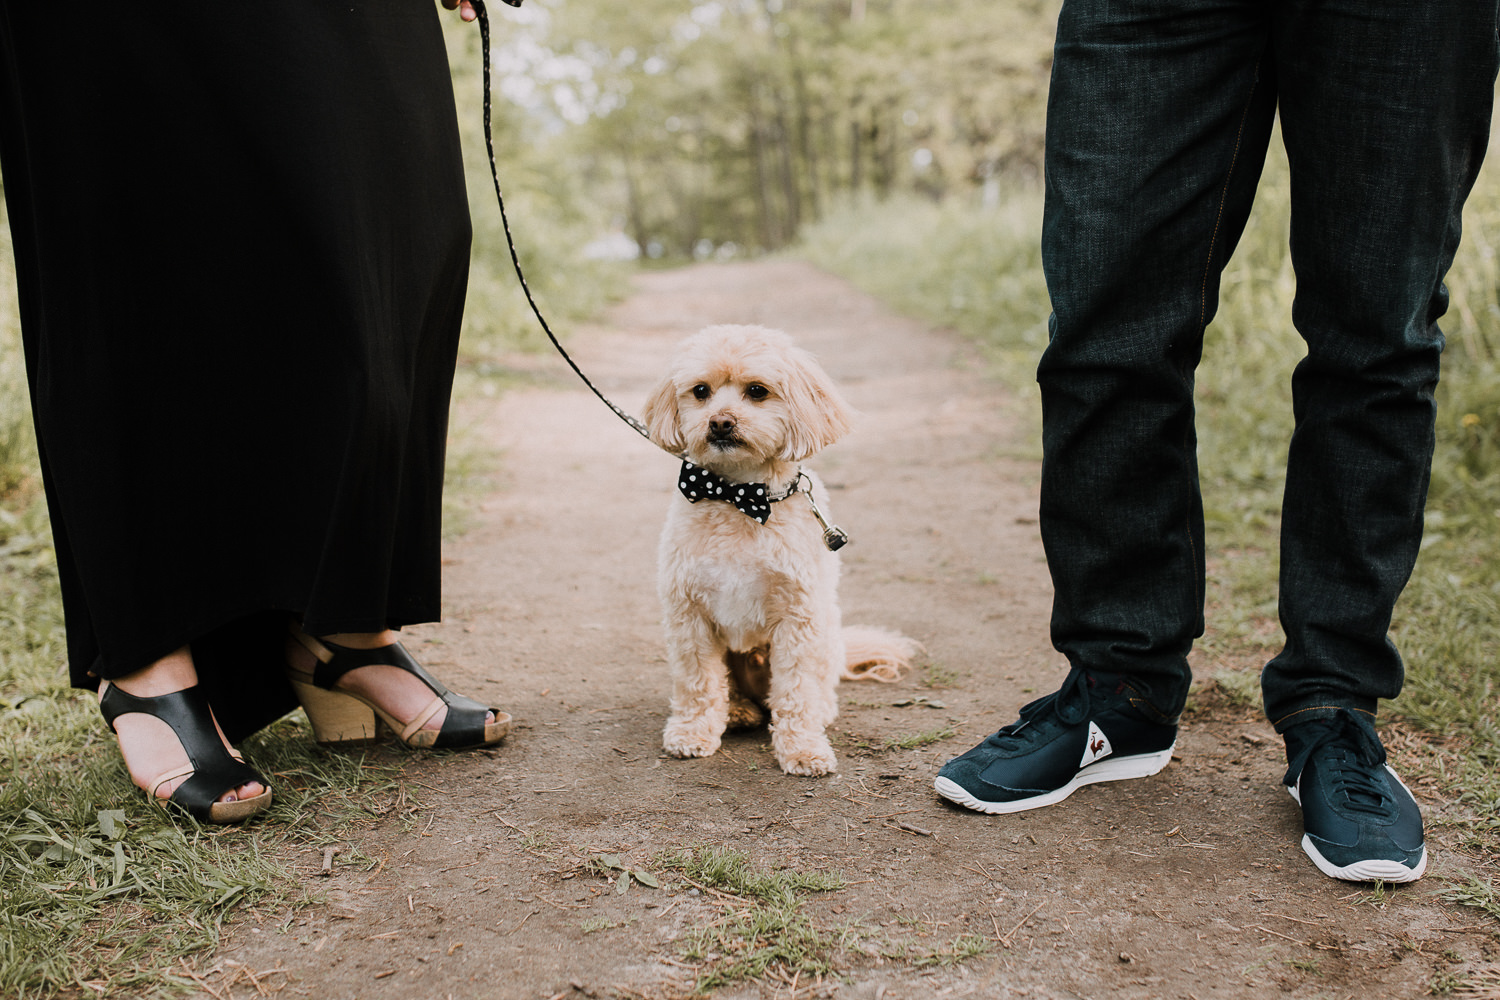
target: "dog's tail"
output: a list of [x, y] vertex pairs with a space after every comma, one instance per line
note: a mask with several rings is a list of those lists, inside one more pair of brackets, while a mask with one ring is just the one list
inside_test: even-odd
[[842, 679], [851, 680], [873, 680], [888, 683], [899, 681], [910, 665], [912, 660], [923, 648], [919, 642], [901, 634], [877, 627], [851, 626], [843, 628], [846, 651], [846, 661]]

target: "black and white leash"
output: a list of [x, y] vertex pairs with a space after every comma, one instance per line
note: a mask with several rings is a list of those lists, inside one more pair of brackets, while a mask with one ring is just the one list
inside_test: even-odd
[[[491, 58], [490, 25], [484, 0], [472, 0], [471, 5], [477, 16], [481, 35], [484, 137], [490, 171], [512, 264], [530, 309], [549, 340], [568, 365], [590, 390], [623, 421], [648, 441], [655, 445], [645, 424], [612, 401], [590, 380], [561, 344], [543, 315], [533, 296], [523, 272], [511, 230], [499, 180], [492, 135]], [[809, 475], [799, 469], [796, 479], [787, 488], [784, 494], [771, 498], [773, 503], [801, 492], [806, 494], [811, 510], [823, 530], [823, 541], [830, 550], [836, 551], [849, 541], [847, 534], [828, 522], [816, 504]], [[504, 0], [512, 6], [519, 7], [522, 0]], [[686, 460], [685, 455], [674, 456]]]

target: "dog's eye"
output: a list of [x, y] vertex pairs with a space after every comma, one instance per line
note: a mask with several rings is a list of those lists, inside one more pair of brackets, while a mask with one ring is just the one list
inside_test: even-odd
[[745, 388], [745, 395], [752, 400], [763, 400], [769, 396], [769, 391], [765, 386], [758, 384], [751, 384]]
[[711, 389], [707, 384], [699, 383], [692, 388], [692, 393], [695, 399], [702, 400], [706, 400], [711, 394]]

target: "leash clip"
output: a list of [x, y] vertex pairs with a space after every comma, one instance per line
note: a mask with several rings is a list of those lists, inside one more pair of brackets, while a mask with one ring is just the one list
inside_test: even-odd
[[804, 471], [799, 470], [795, 491], [806, 493], [811, 510], [823, 529], [823, 542], [830, 551], [837, 551], [850, 541], [849, 536], [839, 527], [830, 525], [818, 507], [813, 496], [811, 480]]

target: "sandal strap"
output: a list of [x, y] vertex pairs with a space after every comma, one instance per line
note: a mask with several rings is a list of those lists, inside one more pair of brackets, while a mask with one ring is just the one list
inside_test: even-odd
[[293, 624], [290, 630], [314, 656], [317, 662], [312, 678], [313, 685], [326, 690], [333, 690], [339, 679], [354, 669], [374, 665], [394, 666], [420, 679], [435, 694], [435, 700], [418, 718], [406, 726], [400, 738], [404, 742], [417, 732], [440, 707], [446, 706], [448, 711], [434, 744], [434, 748], [458, 748], [474, 746], [485, 742], [487, 714], [501, 715], [498, 711], [451, 691], [423, 668], [399, 642], [372, 649], [361, 649], [344, 646], [320, 637], [310, 636]]
[[101, 714], [113, 731], [118, 716], [137, 713], [158, 718], [172, 729], [189, 761], [187, 769], [154, 778], [151, 794], [165, 782], [186, 774], [193, 775], [172, 793], [170, 800], [182, 807], [198, 820], [208, 823], [212, 806], [225, 792], [251, 782], [266, 784], [265, 779], [237, 755], [226, 748], [217, 728], [205, 693], [198, 685], [179, 691], [152, 697], [133, 696], [111, 682], [100, 701]]
[[427, 674], [400, 642], [370, 649], [362, 649], [341, 645], [324, 638], [311, 636], [294, 626], [293, 633], [317, 660], [312, 679], [313, 685], [326, 690], [333, 690], [340, 679], [352, 670], [371, 665], [386, 665], [393, 666], [418, 676], [439, 698], [449, 693], [447, 688]]
[[164, 798], [157, 794], [160, 787], [168, 782], [178, 778], [186, 777], [195, 773], [194, 767], [190, 764], [183, 767], [167, 771], [151, 779], [146, 785], [147, 794], [152, 798]]
[[434, 697], [424, 710], [409, 722], [399, 734], [399, 738], [404, 744], [414, 735], [439, 711], [445, 707], [446, 703], [442, 697]]

